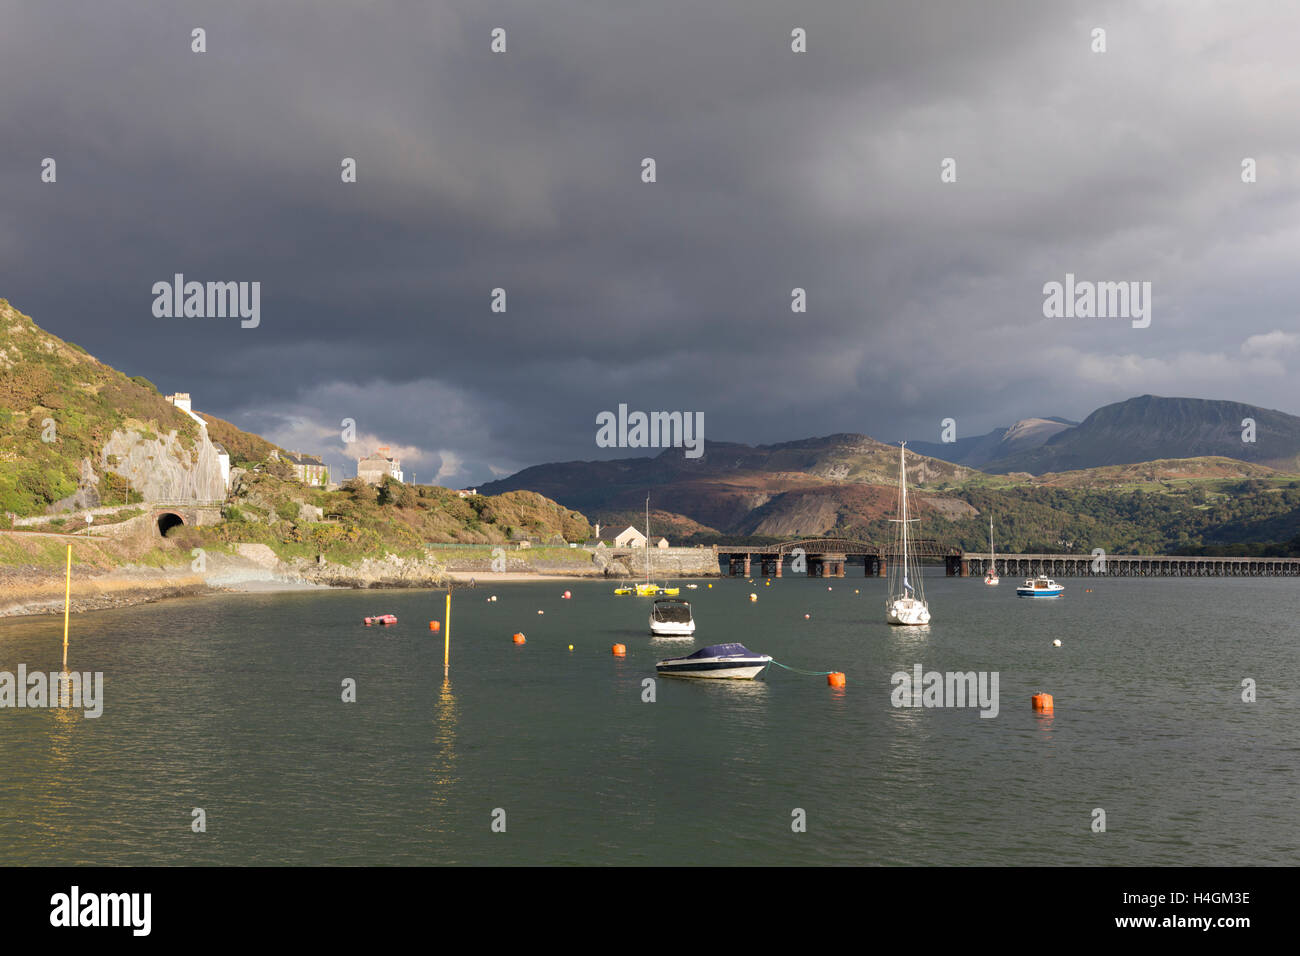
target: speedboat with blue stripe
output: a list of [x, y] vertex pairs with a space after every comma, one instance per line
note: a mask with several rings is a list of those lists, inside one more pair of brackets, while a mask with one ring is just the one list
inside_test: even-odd
[[1016, 592], [1018, 596], [1027, 597], [1057, 597], [1064, 591], [1065, 587], [1044, 575], [1040, 575], [1032, 579], [1027, 579], [1023, 585], [1017, 587]]
[[656, 669], [660, 675], [698, 678], [751, 680], [760, 675], [772, 661], [771, 656], [754, 653], [738, 642], [705, 647], [686, 657], [670, 658], [657, 662]]

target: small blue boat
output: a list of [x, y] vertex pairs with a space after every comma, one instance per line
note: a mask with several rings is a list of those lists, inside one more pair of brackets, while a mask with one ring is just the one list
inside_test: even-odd
[[753, 679], [764, 671], [773, 659], [769, 655], [756, 654], [737, 642], [708, 646], [688, 656], [661, 660], [655, 666], [659, 674], [671, 676], [719, 679]]
[[1023, 585], [1017, 587], [1016, 592], [1019, 597], [1056, 597], [1063, 593], [1065, 587], [1044, 575], [1040, 575], [1032, 579], [1027, 579]]

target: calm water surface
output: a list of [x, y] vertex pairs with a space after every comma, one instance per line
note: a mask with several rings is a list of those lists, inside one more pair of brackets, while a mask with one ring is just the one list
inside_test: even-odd
[[[609, 582], [499, 584], [456, 592], [450, 681], [442, 680], [442, 639], [426, 623], [442, 616], [442, 593], [414, 591], [223, 595], [73, 617], [71, 668], [105, 672], [104, 715], [89, 720], [79, 711], [0, 709], [0, 864], [1294, 864], [1300, 861], [1300, 650], [1300, 582], [1285, 579], [1071, 580], [1059, 601], [1016, 599], [1010, 578], [1000, 588], [938, 576], [926, 582], [936, 621], [927, 631], [892, 629], [883, 623], [883, 581], [785, 578], [766, 587], [728, 579], [690, 593], [698, 626], [695, 642], [651, 639], [646, 598], [615, 597]], [[757, 682], [658, 680], [656, 702], [642, 702], [642, 682], [660, 658], [732, 640], [806, 670], [847, 672], [847, 688], [776, 669]], [[893, 672], [924, 670], [999, 672], [1001, 713], [983, 720], [976, 709], [899, 709], [890, 705]], [[59, 669], [62, 620], [0, 620], [0, 670]], [[1039, 689], [1055, 695], [1055, 718], [1034, 716], [1028, 699]], [[387, 610], [399, 616], [394, 628], [364, 628], [360, 617]], [[1241, 680], [1258, 682], [1258, 703], [1241, 702]], [[206, 809], [208, 832], [190, 832], [194, 807]], [[340, 700], [344, 677], [357, 681], [357, 703]], [[806, 811], [807, 833], [791, 832], [793, 808]], [[1096, 807], [1107, 813], [1107, 833], [1090, 832]], [[495, 808], [505, 810], [506, 833], [490, 830]], [[628, 645], [624, 660], [609, 654], [615, 641]]]

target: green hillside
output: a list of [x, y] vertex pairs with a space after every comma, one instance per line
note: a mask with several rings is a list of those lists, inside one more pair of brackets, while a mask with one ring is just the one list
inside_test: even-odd
[[[147, 436], [175, 430], [188, 448], [198, 437], [198, 424], [167, 402], [149, 380], [130, 377], [100, 362], [80, 348], [40, 329], [31, 319], [0, 298], [0, 510], [23, 516], [43, 513], [49, 505], [76, 492], [83, 458], [97, 463], [104, 444], [115, 429], [132, 426]], [[101, 479], [100, 494], [114, 501], [127, 501], [126, 481], [96, 467]]]
[[584, 516], [532, 492], [512, 492], [496, 496], [475, 495], [464, 498], [444, 487], [406, 485], [390, 479], [377, 488], [353, 479], [334, 492], [309, 487], [276, 473], [273, 465], [265, 471], [244, 475], [232, 493], [223, 524], [202, 528], [179, 528], [173, 533], [182, 547], [208, 542], [267, 544], [283, 558], [321, 556], [342, 563], [389, 553], [416, 555], [429, 544], [503, 544], [523, 538], [562, 544], [587, 540], [593, 531]]

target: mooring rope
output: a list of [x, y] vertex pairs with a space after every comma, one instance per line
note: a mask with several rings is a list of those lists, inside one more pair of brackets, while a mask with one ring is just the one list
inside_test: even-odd
[[769, 663], [801, 675], [808, 676], [827, 676], [835, 672], [814, 672], [791, 667], [773, 659]]

